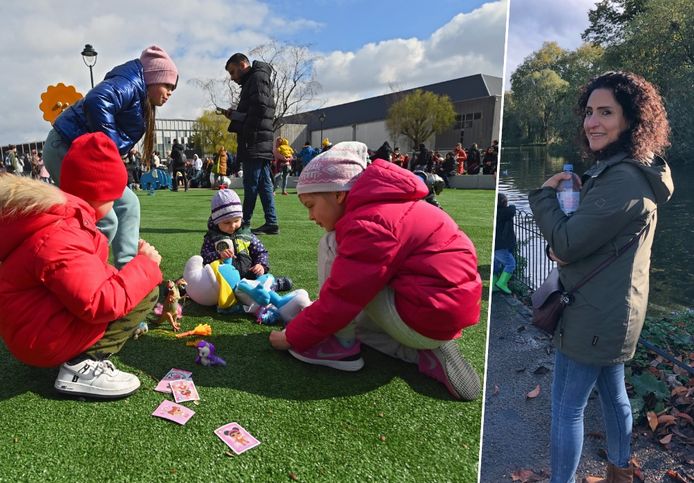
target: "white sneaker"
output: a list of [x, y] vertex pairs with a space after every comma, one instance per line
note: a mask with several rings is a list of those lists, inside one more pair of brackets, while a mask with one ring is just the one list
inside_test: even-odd
[[88, 397], [109, 398], [118, 398], [130, 395], [140, 387], [140, 381], [135, 375], [116, 369], [112, 362], [108, 360], [97, 361], [90, 359], [86, 359], [72, 366], [67, 363], [62, 365], [54, 385], [55, 389], [63, 393]]

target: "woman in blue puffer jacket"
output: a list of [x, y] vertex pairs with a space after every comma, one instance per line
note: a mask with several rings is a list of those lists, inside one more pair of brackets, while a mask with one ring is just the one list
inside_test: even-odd
[[[154, 45], [144, 50], [140, 57], [113, 68], [100, 83], [89, 91], [86, 96], [64, 111], [56, 120], [47, 138], [43, 153], [45, 165], [54, 180], [60, 185], [60, 171], [63, 158], [74, 139], [86, 133], [100, 131], [109, 136], [115, 143], [121, 155], [125, 156], [144, 134], [144, 160], [148, 165], [152, 154], [154, 138], [155, 108], [166, 103], [178, 82], [178, 70], [166, 51]], [[126, 187], [122, 197], [115, 201], [113, 209], [97, 225], [111, 243], [115, 266], [119, 269], [137, 254], [139, 237], [140, 209], [139, 201], [134, 193]], [[90, 166], [85, 161], [84, 170], [90, 170]]]

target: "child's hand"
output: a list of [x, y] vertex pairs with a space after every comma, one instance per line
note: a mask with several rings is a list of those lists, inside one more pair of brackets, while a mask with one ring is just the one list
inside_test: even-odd
[[230, 258], [234, 258], [235, 254], [233, 250], [234, 249], [225, 249], [219, 253], [220, 259], [224, 260]]
[[272, 347], [277, 350], [287, 350], [291, 347], [286, 338], [285, 330], [280, 331], [273, 331], [270, 333], [269, 340]]
[[154, 262], [159, 266], [161, 261], [161, 256], [155, 248], [147, 242], [141, 239], [140, 238], [138, 245], [138, 254], [141, 254], [148, 258]]
[[261, 264], [257, 264], [253, 266], [250, 269], [251, 272], [259, 276], [264, 274], [265, 273], [264, 268]]

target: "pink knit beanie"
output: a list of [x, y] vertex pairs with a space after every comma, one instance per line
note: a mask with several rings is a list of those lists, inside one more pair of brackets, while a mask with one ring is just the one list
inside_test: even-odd
[[176, 87], [178, 80], [178, 72], [174, 63], [166, 52], [156, 45], [152, 45], [141, 52], [140, 60], [143, 66], [145, 85], [160, 84], [170, 84]]
[[297, 194], [344, 191], [349, 191], [354, 183], [367, 166], [368, 154], [367, 146], [363, 143], [354, 141], [336, 143], [331, 149], [320, 154], [311, 160], [301, 173], [297, 185]]

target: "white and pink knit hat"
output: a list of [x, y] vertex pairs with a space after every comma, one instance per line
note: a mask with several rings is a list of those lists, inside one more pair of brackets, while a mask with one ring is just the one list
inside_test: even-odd
[[297, 194], [345, 191], [349, 191], [354, 183], [367, 166], [368, 154], [367, 146], [363, 143], [354, 141], [339, 142], [328, 150], [313, 158], [301, 173], [297, 183]]

